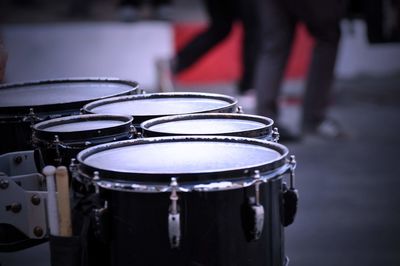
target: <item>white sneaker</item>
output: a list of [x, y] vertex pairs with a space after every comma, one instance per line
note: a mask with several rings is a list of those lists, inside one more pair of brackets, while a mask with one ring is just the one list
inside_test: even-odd
[[308, 130], [308, 132], [319, 135], [326, 138], [333, 139], [344, 139], [349, 137], [349, 136], [339, 123], [339, 122], [331, 118], [330, 118], [323, 120], [320, 124], [313, 129], [312, 130]]

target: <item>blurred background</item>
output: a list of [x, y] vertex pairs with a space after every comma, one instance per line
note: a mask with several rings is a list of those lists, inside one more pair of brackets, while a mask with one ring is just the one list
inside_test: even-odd
[[[286, 228], [285, 247], [292, 266], [333, 265], [381, 265], [400, 266], [400, 170], [396, 167], [399, 162], [400, 134], [400, 24], [399, 1], [388, 1], [382, 0], [377, 18], [364, 10], [360, 1], [353, 1], [349, 7], [347, 17], [341, 21], [342, 34], [335, 71], [334, 100], [330, 115], [340, 121], [348, 136], [345, 140], [327, 139], [320, 136], [307, 136], [298, 142], [283, 142], [297, 158], [296, 184], [300, 194], [299, 210], [295, 222]], [[207, 25], [208, 19], [201, 0], [174, 0], [162, 10], [154, 10], [147, 1], [138, 9], [129, 9], [118, 1], [94, 0], [1, 0], [0, 5], [1, 33], [8, 56], [4, 82], [9, 83], [71, 77], [114, 77], [137, 81], [146, 92], [158, 92], [158, 76], [156, 64], [158, 59], [171, 57], [187, 42]], [[177, 76], [175, 82], [175, 91], [194, 91], [222, 93], [237, 97], [245, 113], [255, 113], [255, 94], [239, 95], [235, 85], [242, 70], [240, 62], [241, 40], [243, 33], [241, 25], [237, 23], [228, 37], [194, 65]], [[296, 131], [299, 127], [299, 117], [304, 83], [307, 72], [313, 41], [304, 26], [299, 25], [286, 72], [280, 103], [282, 123]], [[10, 253], [0, 253], [0, 266], [29, 265], [50, 265], [48, 243], [24, 250]]]

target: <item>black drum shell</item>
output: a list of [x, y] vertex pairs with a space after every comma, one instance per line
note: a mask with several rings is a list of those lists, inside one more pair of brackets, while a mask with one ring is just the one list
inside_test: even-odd
[[[130, 139], [134, 137], [133, 127], [132, 123], [133, 119], [129, 116], [115, 115], [77, 115], [71, 116], [48, 120], [34, 125], [32, 129], [33, 130], [34, 138], [33, 143], [35, 148], [40, 150], [45, 165], [64, 165], [68, 166], [73, 158], [81, 151], [89, 147], [110, 142]], [[103, 121], [117, 121], [121, 124], [96, 129], [86, 130], [80, 130], [64, 132], [62, 131], [56, 132], [45, 130], [52, 126], [60, 126], [70, 124], [77, 122], [100, 122]], [[55, 140], [56, 135], [60, 143], [58, 146], [58, 150], [59, 154], [57, 154]]]
[[247, 198], [254, 196], [254, 187], [248, 188], [214, 192], [202, 192], [180, 193], [178, 203], [180, 207], [182, 235], [180, 249], [171, 249], [168, 237], [168, 225], [169, 193], [137, 193], [110, 191], [105, 192], [103, 198], [108, 201], [111, 218], [111, 226], [109, 234], [111, 238], [111, 265], [175, 265], [179, 266], [196, 265], [225, 266], [267, 266], [284, 265], [285, 254], [284, 249], [284, 234], [281, 219], [282, 214], [281, 191], [282, 178], [277, 178], [260, 186], [261, 197], [261, 204], [265, 206], [265, 219], [263, 231], [261, 238], [255, 241], [247, 241], [242, 225], [243, 221], [242, 210]]
[[[111, 258], [111, 265], [173, 265], [184, 266], [188, 265], [243, 266], [267, 266], [284, 265], [285, 261], [284, 240], [284, 235], [282, 223], [282, 179], [287, 170], [278, 173], [278, 168], [285, 167], [287, 149], [282, 145], [255, 139], [217, 136], [184, 136], [176, 137], [148, 138], [119, 142], [93, 147], [83, 151], [78, 156], [80, 174], [84, 177], [93, 176], [94, 171], [99, 172], [100, 177], [119, 183], [115, 188], [100, 186], [100, 198], [106, 202], [109, 213], [110, 226], [105, 234], [110, 236]], [[85, 164], [85, 159], [92, 155], [105, 150], [144, 143], [177, 141], [175, 140], [221, 140], [231, 142], [253, 143], [261, 146], [274, 147], [283, 156], [273, 163], [255, 166], [260, 172], [261, 177], [274, 173], [274, 177], [269, 177], [268, 181], [260, 184], [260, 204], [264, 206], [265, 214], [263, 232], [259, 240], [248, 240], [244, 224], [252, 217], [247, 217], [244, 209], [249, 207], [249, 201], [255, 197], [255, 186], [251, 185], [246, 187], [213, 191], [194, 191], [178, 192], [178, 202], [181, 221], [181, 242], [179, 248], [171, 248], [168, 235], [168, 215], [171, 203], [170, 192], [142, 192], [118, 190], [125, 181], [128, 188], [130, 183], [138, 183], [143, 185], [155, 183], [166, 183], [169, 179], [167, 174], [139, 174], [108, 171], [104, 169], [95, 169]], [[245, 178], [245, 169], [235, 169], [218, 173], [177, 175], [182, 184], [186, 181], [206, 183], [214, 178], [218, 180], [231, 180], [237, 178]], [[249, 172], [255, 171], [250, 167]]]

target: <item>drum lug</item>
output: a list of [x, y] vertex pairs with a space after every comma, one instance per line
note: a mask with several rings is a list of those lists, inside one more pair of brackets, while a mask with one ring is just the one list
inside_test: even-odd
[[258, 170], [256, 170], [253, 177], [256, 181], [255, 182], [255, 203], [252, 207], [252, 209], [254, 213], [254, 228], [253, 232], [251, 232], [253, 235], [253, 240], [258, 240], [261, 236], [263, 230], [264, 222], [264, 208], [260, 203], [260, 196], [259, 187], [262, 182], [263, 182], [260, 178], [260, 174]]
[[24, 122], [30, 122], [32, 127], [36, 122], [43, 120], [41, 119], [34, 113], [34, 109], [30, 107], [28, 115], [25, 117], [23, 119]]
[[98, 195], [100, 193], [99, 186], [97, 182], [100, 181], [99, 173], [98, 171], [94, 171], [93, 176], [93, 184], [95, 188], [95, 193]]
[[260, 239], [263, 231], [265, 214], [264, 207], [260, 203], [260, 196], [259, 187], [262, 182], [259, 171], [256, 170], [253, 177], [255, 181], [254, 180], [255, 193], [255, 197], [250, 197], [248, 200], [247, 206], [245, 206], [244, 227], [247, 240], [251, 241], [255, 241]]
[[282, 225], [287, 226], [293, 223], [297, 212], [298, 206], [298, 192], [296, 188], [295, 187], [295, 173], [294, 173], [296, 166], [296, 162], [295, 157], [296, 156], [292, 155], [289, 160], [290, 169], [289, 178], [289, 189], [285, 183], [283, 185], [283, 211], [284, 209]]
[[130, 138], [137, 138], [138, 136], [138, 132], [136, 128], [132, 125], [130, 125], [129, 133], [130, 135], [129, 139]]
[[105, 243], [109, 242], [110, 236], [109, 230], [108, 230], [110, 222], [110, 215], [108, 209], [108, 202], [104, 200], [104, 207], [100, 208], [95, 208], [93, 211], [94, 234], [96, 238], [104, 243]]
[[60, 150], [61, 143], [59, 139], [58, 135], [56, 135], [54, 136], [54, 140], [53, 144], [55, 148], [56, 156], [54, 160], [55, 161], [57, 165], [61, 165], [62, 160]]
[[244, 113], [243, 108], [242, 106], [237, 106], [237, 108], [236, 113], [241, 114], [243, 114]]
[[280, 137], [280, 135], [277, 127], [274, 127], [272, 133], [272, 141], [274, 142], [278, 142]]
[[75, 158], [72, 158], [69, 166], [69, 170], [71, 174], [71, 181], [74, 194], [77, 193], [78, 193], [81, 195], [86, 195], [89, 190], [89, 186], [88, 182], [87, 182], [80, 177], [78, 170], [78, 165]]
[[179, 198], [177, 194], [178, 183], [177, 182], [176, 178], [172, 177], [170, 185], [171, 189], [171, 193], [170, 197], [171, 203], [168, 218], [168, 228], [170, 244], [171, 248], [178, 248], [180, 244], [181, 233], [180, 230], [180, 214], [179, 214], [177, 202]]

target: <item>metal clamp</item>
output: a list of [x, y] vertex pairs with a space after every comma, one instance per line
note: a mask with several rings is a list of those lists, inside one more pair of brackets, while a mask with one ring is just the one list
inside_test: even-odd
[[264, 181], [261, 180], [260, 173], [258, 170], [255, 170], [253, 178], [254, 178], [255, 182], [254, 184], [255, 188], [255, 202], [251, 206], [253, 217], [252, 222], [253, 220], [253, 226], [250, 232], [251, 237], [252, 235], [252, 240], [257, 240], [261, 237], [263, 229], [264, 223], [264, 218], [265, 214], [263, 205], [260, 204], [260, 193], [259, 188], [260, 184]]
[[23, 118], [23, 122], [30, 122], [32, 126], [39, 121], [43, 120], [39, 118], [35, 113], [33, 108], [31, 108], [30, 107], [29, 112], [27, 116]]
[[179, 214], [177, 202], [179, 198], [177, 194], [177, 190], [178, 186], [177, 179], [173, 177], [170, 184], [171, 189], [171, 193], [170, 197], [171, 203], [168, 218], [168, 229], [170, 244], [171, 248], [178, 248], [180, 244], [181, 233], [180, 228], [180, 214]]
[[99, 172], [97, 171], [96, 170], [93, 174], [93, 184], [95, 188], [95, 193], [98, 194], [99, 194], [100, 190], [99, 189], [98, 181], [100, 181]]
[[290, 165], [289, 174], [289, 187], [286, 186], [286, 184], [283, 184], [283, 201], [284, 211], [283, 216], [282, 223], [285, 227], [293, 223], [297, 212], [298, 204], [298, 192], [296, 188], [295, 187], [295, 173], [294, 173], [296, 166], [297, 163], [294, 155], [291, 155], [289, 161], [289, 167]]
[[279, 141], [280, 135], [277, 127], [274, 127], [272, 133], [272, 141], [277, 143]]
[[31, 239], [42, 239], [46, 237], [47, 220], [46, 219], [46, 207], [47, 193], [42, 186], [42, 175], [38, 173], [25, 174], [27, 175], [12, 176], [2, 175], [0, 178], [0, 211], [1, 223], [8, 224], [16, 228], [26, 236]]
[[62, 155], [61, 157], [60, 147], [61, 143], [57, 134], [56, 136], [55, 134], [54, 138], [54, 142], [53, 142], [54, 144], [56, 155], [54, 159], [54, 161], [58, 164], [56, 165], [60, 165], [62, 161]]
[[130, 134], [129, 139], [133, 138], [137, 138], [139, 134], [138, 130], [132, 125], [130, 125], [129, 134]]

